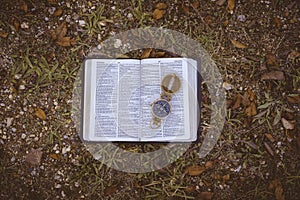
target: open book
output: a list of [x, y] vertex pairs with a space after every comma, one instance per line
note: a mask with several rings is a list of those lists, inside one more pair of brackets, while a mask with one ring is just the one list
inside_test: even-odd
[[[90, 58], [85, 60], [84, 64], [83, 97], [82, 131], [81, 132], [83, 140], [88, 141], [102, 142], [111, 141], [132, 141], [146, 142], [150, 141], [161, 142], [190, 142], [197, 140], [197, 130], [198, 126], [197, 113], [198, 106], [197, 97], [197, 63], [195, 60], [186, 58], [161, 58], [137, 60], [138, 59], [94, 59]], [[173, 72], [180, 78], [181, 84], [179, 91], [172, 96], [171, 105], [172, 111], [168, 117], [162, 121], [160, 127], [155, 129], [151, 128], [150, 123], [153, 118], [150, 105], [154, 101], [160, 98], [161, 90], [161, 82], [164, 76]]]

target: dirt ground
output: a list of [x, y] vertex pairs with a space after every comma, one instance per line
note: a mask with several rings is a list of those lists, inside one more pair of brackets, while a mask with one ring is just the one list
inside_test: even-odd
[[[229, 0], [161, 1], [137, 0], [125, 1], [103, 0], [46, 0], [42, 1], [28, 0], [2, 0], [0, 6], [0, 182], [0, 199], [202, 199], [270, 199], [285, 200], [300, 199], [300, 39], [300, 3], [296, 0]], [[184, 34], [201, 43], [215, 61], [223, 77], [227, 106], [226, 123], [217, 144], [207, 157], [200, 159], [197, 153], [205, 134], [209, 123], [211, 104], [206, 84], [202, 83], [201, 122], [202, 131], [198, 141], [189, 148], [185, 154], [169, 166], [159, 170], [143, 174], [129, 174], [112, 169], [95, 160], [82, 143], [71, 117], [73, 84], [82, 62], [93, 47], [101, 47], [101, 42], [110, 36], [128, 30], [141, 27], [161, 27], [174, 30]], [[150, 55], [144, 52], [150, 50], [139, 50], [123, 56], [138, 58], [145, 57], [171, 57], [173, 53], [152, 49]], [[144, 145], [138, 144], [117, 144], [128, 151], [153, 151], [161, 146], [149, 143]]]

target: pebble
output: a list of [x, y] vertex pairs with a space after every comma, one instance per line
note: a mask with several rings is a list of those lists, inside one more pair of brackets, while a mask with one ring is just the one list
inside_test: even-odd
[[84, 20], [79, 20], [78, 22], [81, 27], [85, 27], [86, 23]]
[[24, 29], [28, 29], [29, 28], [29, 24], [27, 22], [23, 22], [21, 25], [21, 28]]
[[100, 51], [102, 47], [99, 43], [97, 46], [98, 51], [99, 49]]
[[122, 45], [122, 41], [120, 39], [116, 39], [114, 43], [114, 47], [116, 48], [120, 48]]
[[13, 127], [11, 130], [13, 131], [11, 132], [16, 132], [17, 130], [17, 129]]
[[55, 187], [57, 189], [61, 188], [62, 187], [61, 184], [56, 184]]
[[246, 19], [245, 15], [238, 15], [237, 18], [239, 21], [244, 22], [246, 21]]
[[14, 118], [6, 118], [6, 127], [7, 127], [11, 126], [13, 119]]

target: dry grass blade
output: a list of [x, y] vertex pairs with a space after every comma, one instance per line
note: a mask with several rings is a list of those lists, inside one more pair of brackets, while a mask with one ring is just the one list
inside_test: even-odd
[[261, 76], [261, 80], [285, 80], [285, 77], [283, 72], [281, 71], [273, 71], [266, 73]]

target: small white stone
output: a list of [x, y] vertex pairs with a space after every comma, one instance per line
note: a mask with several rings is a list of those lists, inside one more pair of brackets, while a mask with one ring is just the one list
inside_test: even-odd
[[233, 89], [233, 85], [229, 84], [231, 83], [223, 82], [223, 87], [225, 90], [229, 90]]
[[16, 160], [15, 157], [12, 157], [11, 160], [11, 162], [14, 162]]
[[6, 118], [6, 127], [7, 127], [11, 126], [13, 119], [14, 118]]
[[18, 80], [19, 79], [22, 77], [22, 74], [15, 74], [14, 78]]
[[81, 27], [85, 27], [86, 23], [84, 20], [79, 20], [78, 22]]
[[122, 41], [120, 39], [116, 39], [114, 43], [114, 47], [116, 48], [120, 48], [122, 45]]
[[57, 189], [61, 188], [62, 187], [61, 184], [56, 184], [55, 187]]
[[21, 138], [24, 139], [26, 138], [26, 134], [22, 133]]
[[116, 10], [114, 9], [117, 7], [113, 6], [111, 8], [112, 10]]
[[49, 21], [49, 18], [47, 17], [45, 17], [45, 21]]
[[13, 127], [11, 130], [13, 131], [11, 132], [16, 132], [17, 130], [17, 129]]
[[99, 43], [97, 46], [98, 51], [99, 49], [100, 51], [102, 47]]
[[25, 88], [25, 86], [24, 85], [20, 85], [19, 88], [20, 90], [24, 90]]
[[21, 22], [21, 28], [24, 29], [28, 29], [29, 28], [29, 24], [27, 22], [23, 22], [22, 24]]

